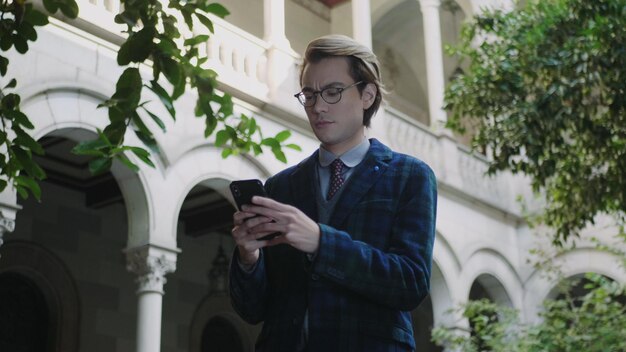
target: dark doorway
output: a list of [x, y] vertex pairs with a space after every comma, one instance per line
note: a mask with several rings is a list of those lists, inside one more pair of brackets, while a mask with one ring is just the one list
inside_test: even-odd
[[31, 280], [20, 274], [8, 272], [0, 275], [0, 351], [25, 352], [43, 352], [52, 350], [48, 347], [53, 345], [48, 331], [49, 323], [49, 310], [42, 292]]
[[235, 327], [226, 319], [222, 317], [216, 316], [208, 321], [202, 333], [202, 343], [201, 352], [244, 352], [241, 338]]

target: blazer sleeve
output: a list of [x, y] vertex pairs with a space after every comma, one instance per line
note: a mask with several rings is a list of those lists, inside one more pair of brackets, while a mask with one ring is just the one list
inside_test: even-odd
[[257, 324], [265, 319], [265, 314], [268, 291], [263, 250], [262, 249], [257, 263], [250, 272], [243, 270], [238, 262], [238, 251], [235, 249], [230, 265], [229, 282], [229, 287], [231, 302], [234, 309], [245, 321], [251, 324]]
[[365, 242], [353, 240], [350, 234], [320, 223], [321, 232], [320, 245], [316, 258], [311, 267], [313, 272], [330, 280], [336, 284], [378, 303], [394, 309], [409, 310], [415, 309], [429, 293], [433, 243], [434, 243], [437, 195], [436, 179], [432, 170], [423, 162], [415, 163], [410, 173], [396, 209], [391, 229], [377, 229], [376, 219], [363, 219], [368, 222], [368, 231], [379, 231], [382, 233], [372, 233], [367, 236], [390, 236], [388, 246], [384, 251]]

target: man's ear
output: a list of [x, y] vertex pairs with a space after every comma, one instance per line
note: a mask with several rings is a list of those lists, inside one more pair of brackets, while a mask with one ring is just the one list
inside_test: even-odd
[[363, 104], [363, 109], [366, 110], [370, 108], [373, 104], [375, 100], [377, 93], [377, 89], [376, 85], [372, 83], [368, 83], [365, 87], [362, 92], [361, 97]]

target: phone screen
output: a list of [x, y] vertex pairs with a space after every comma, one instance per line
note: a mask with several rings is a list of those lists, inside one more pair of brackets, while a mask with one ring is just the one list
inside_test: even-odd
[[[242, 180], [232, 181], [230, 185], [230, 189], [238, 209], [241, 211], [243, 205], [252, 203], [252, 197], [256, 195], [264, 197], [268, 197], [268, 196], [261, 181], [257, 179], [252, 179], [248, 180]], [[281, 234], [277, 232], [263, 237], [256, 240], [268, 240], [277, 236]]]
[[242, 206], [246, 204], [251, 204], [252, 197], [256, 195], [267, 197], [264, 187], [260, 180], [254, 179], [249, 180], [240, 180], [231, 182], [230, 189], [236, 204], [239, 210], [241, 211]]

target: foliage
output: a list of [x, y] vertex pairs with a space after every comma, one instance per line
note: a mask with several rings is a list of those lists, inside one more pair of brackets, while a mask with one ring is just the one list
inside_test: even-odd
[[460, 308], [472, 327], [472, 334], [459, 332], [449, 328], [439, 327], [433, 329], [432, 339], [439, 345], [455, 350], [470, 352], [477, 351], [538, 352], [577, 352], [581, 351], [596, 352], [625, 351], [626, 347], [626, 304], [625, 286], [597, 274], [587, 274], [585, 288], [588, 292], [581, 297], [576, 297], [566, 293], [577, 283], [572, 281], [567, 285], [564, 297], [544, 302], [544, 310], [539, 314], [541, 321], [535, 324], [524, 324], [520, 322], [518, 311], [511, 308], [498, 305], [487, 300], [472, 301]]
[[[97, 139], [80, 143], [72, 151], [78, 154], [94, 156], [88, 167], [95, 174], [107, 171], [115, 158], [135, 171], [139, 167], [125, 155], [132, 153], [141, 161], [154, 167], [150, 152], [143, 147], [124, 145], [124, 138], [129, 126], [149, 150], [158, 152], [155, 137], [144, 121], [149, 118], [165, 133], [165, 122], [147, 108], [148, 101], [142, 99], [143, 87], [152, 91], [164, 106], [172, 119], [176, 119], [175, 101], [189, 88], [194, 89], [197, 96], [195, 115], [205, 119], [205, 138], [216, 133], [216, 146], [223, 148], [222, 157], [241, 152], [259, 154], [267, 146], [278, 159], [286, 163], [283, 147], [299, 150], [299, 146], [284, 143], [291, 134], [285, 130], [272, 137], [264, 137], [254, 118], [243, 115], [233, 116], [233, 101], [229, 95], [216, 93], [217, 75], [215, 71], [204, 68], [207, 58], [200, 55], [198, 47], [209, 39], [208, 34], [192, 35], [194, 24], [200, 23], [212, 33], [213, 25], [208, 14], [224, 17], [229, 13], [222, 5], [204, 0], [162, 2], [158, 0], [120, 0], [123, 11], [115, 17], [115, 22], [126, 25], [127, 38], [118, 51], [117, 61], [120, 66], [127, 66], [117, 81], [115, 93], [99, 106], [108, 109], [109, 124], [99, 132]], [[33, 153], [43, 155], [43, 149], [25, 130], [34, 128], [32, 122], [19, 108], [20, 96], [14, 93], [2, 95], [1, 108], [0, 144], [7, 150], [0, 155], [0, 192], [12, 181], [21, 196], [26, 197], [29, 191], [37, 198], [41, 197], [38, 181], [45, 177], [45, 173], [33, 160]], [[46, 13], [21, 0], [4, 1], [0, 9], [0, 47], [4, 52], [14, 47], [21, 54], [28, 52], [28, 42], [37, 40], [35, 27], [48, 24], [48, 15], [60, 11], [69, 18], [77, 18], [79, 8], [74, 0], [43, 0]], [[149, 80], [141, 76], [139, 68], [141, 63], [151, 63], [152, 76]], [[0, 74], [5, 77], [10, 60], [0, 55]], [[13, 79], [1, 92], [14, 88], [17, 82]], [[182, 31], [179, 17], [188, 31]]]
[[599, 214], [609, 214], [615, 217], [619, 227], [625, 223], [626, 211], [626, 49], [626, 0], [564, 0], [536, 1], [530, 0], [525, 6], [510, 12], [491, 10], [475, 17], [462, 31], [462, 44], [451, 51], [468, 61], [468, 69], [451, 83], [445, 94], [446, 108], [452, 112], [447, 126], [462, 133], [467, 128], [477, 132], [472, 141], [475, 147], [485, 147], [491, 161], [489, 173], [505, 170], [530, 176], [534, 191], [544, 195], [547, 205], [539, 220], [555, 229], [554, 242], [559, 245], [570, 236], [575, 236]]

